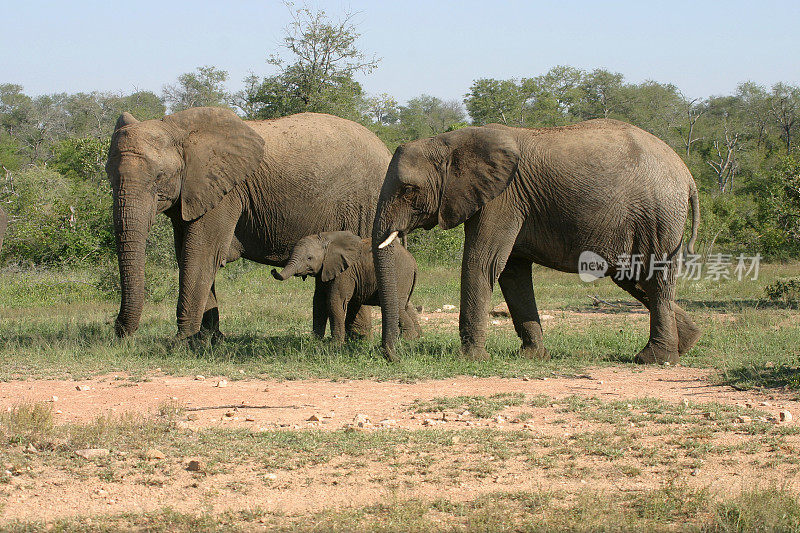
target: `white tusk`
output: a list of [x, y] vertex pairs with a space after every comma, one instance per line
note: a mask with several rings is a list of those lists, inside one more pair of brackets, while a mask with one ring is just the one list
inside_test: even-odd
[[391, 244], [394, 239], [398, 236], [398, 231], [394, 231], [377, 247], [380, 249], [382, 249], [386, 247]]

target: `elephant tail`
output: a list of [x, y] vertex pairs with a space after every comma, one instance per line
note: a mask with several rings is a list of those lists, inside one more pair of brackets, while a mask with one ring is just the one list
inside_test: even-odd
[[698, 234], [698, 230], [700, 219], [700, 212], [698, 194], [697, 188], [693, 180], [690, 185], [689, 197], [692, 213], [692, 225], [691, 236], [687, 245], [687, 253], [694, 255], [695, 251], [694, 249]]

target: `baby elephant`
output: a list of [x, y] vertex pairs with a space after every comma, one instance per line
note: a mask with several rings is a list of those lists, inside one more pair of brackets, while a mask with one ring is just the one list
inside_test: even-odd
[[[273, 277], [282, 281], [292, 276], [315, 276], [316, 284], [313, 305], [313, 331], [316, 336], [323, 338], [327, 322], [330, 318], [332, 338], [337, 342], [343, 342], [346, 334], [351, 334], [351, 326], [362, 305], [380, 306], [370, 240], [364, 240], [349, 231], [334, 231], [307, 236], [297, 242], [283, 271], [272, 270]], [[395, 242], [397, 262], [400, 328], [406, 338], [418, 338], [421, 333], [416, 311], [409, 301], [416, 282], [417, 268], [415, 258], [401, 245]]]

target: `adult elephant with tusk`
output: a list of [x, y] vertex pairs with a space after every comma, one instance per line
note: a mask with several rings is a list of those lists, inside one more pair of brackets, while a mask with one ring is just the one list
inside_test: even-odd
[[[155, 215], [165, 213], [172, 222], [180, 275], [177, 311], [178, 337], [190, 337], [201, 332], [219, 336], [219, 317], [214, 281], [218, 268], [241, 257], [266, 264], [284, 266], [294, 245], [305, 235], [345, 229], [365, 238], [370, 236], [379, 190], [392, 155], [375, 135], [359, 124], [330, 115], [305, 113], [268, 121], [244, 121], [230, 110], [219, 108], [193, 108], [159, 119], [140, 122], [126, 112], [119, 118], [112, 139], [106, 169], [112, 185], [114, 199], [113, 208], [122, 293], [116, 331], [119, 336], [133, 333], [139, 325], [144, 299], [145, 242]], [[369, 328], [369, 312], [366, 308], [359, 319], [362, 328]]]
[[[462, 129], [399, 146], [393, 156], [381, 192], [373, 228], [374, 256], [383, 316], [383, 344], [387, 357], [394, 358], [398, 329], [395, 257], [389, 242], [417, 228], [452, 228], [464, 222], [465, 239], [461, 276], [461, 303], [459, 327], [463, 352], [469, 357], [484, 358], [489, 300], [495, 281], [499, 281], [525, 356], [547, 358], [532, 282], [532, 262], [567, 272], [577, 272], [582, 253], [591, 254], [618, 285], [650, 309], [650, 339], [635, 359], [640, 362], [676, 362], [699, 338], [699, 329], [675, 301], [675, 258], [681, 247], [688, 210], [692, 209], [692, 235], [687, 247], [691, 252], [696, 238], [699, 213], [696, 185], [684, 163], [664, 142], [636, 127], [616, 120], [598, 119], [566, 127], [535, 129], [512, 128], [496, 124]], [[642, 261], [641, 268], [629, 268], [624, 259]]]

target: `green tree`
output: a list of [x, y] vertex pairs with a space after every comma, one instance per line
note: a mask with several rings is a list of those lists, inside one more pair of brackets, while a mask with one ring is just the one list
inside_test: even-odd
[[278, 73], [264, 79], [257, 91], [252, 91], [248, 98], [248, 104], [257, 108], [257, 116], [261, 118], [277, 117], [304, 111], [325, 112], [353, 119], [361, 118], [363, 103], [362, 87], [353, 77], [359, 73], [370, 73], [380, 62], [376, 57], [369, 58], [355, 45], [360, 35], [353, 21], [353, 14], [347, 13], [338, 21], [330, 20], [324, 11], [302, 8], [293, 12], [293, 20], [287, 29], [283, 42], [286, 57], [271, 55], [267, 61], [278, 69]]
[[409, 140], [432, 136], [447, 131], [451, 126], [465, 121], [465, 115], [461, 104], [457, 101], [445, 101], [433, 96], [423, 94], [418, 97], [410, 99], [405, 106], [401, 106], [399, 112], [399, 122], [405, 136]]
[[800, 117], [800, 87], [794, 86], [779, 82], [772, 87], [770, 99], [773, 116], [779, 127], [786, 146], [786, 154], [791, 155], [792, 139], [798, 125], [798, 120]]
[[193, 107], [208, 106], [227, 107], [232, 98], [225, 88], [225, 83], [228, 78], [228, 72], [212, 66], [197, 67], [195, 73], [185, 73], [179, 76], [177, 84], [167, 85], [163, 88], [163, 99], [169, 106], [171, 112], [175, 112]]

